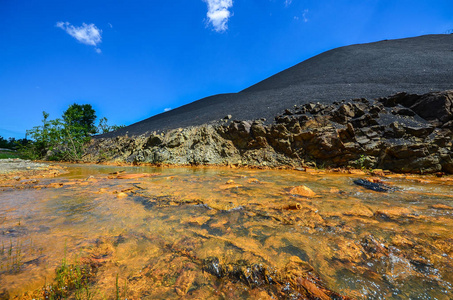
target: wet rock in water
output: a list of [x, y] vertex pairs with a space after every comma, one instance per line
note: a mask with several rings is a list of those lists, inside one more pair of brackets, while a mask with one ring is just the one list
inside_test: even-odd
[[226, 183], [219, 186], [219, 189], [224, 190], [226, 190], [238, 188], [242, 187], [242, 185], [240, 184], [238, 184], [231, 180], [230, 182], [226, 182]]
[[329, 191], [329, 193], [334, 194], [339, 194], [341, 192], [340, 189], [336, 188], [330, 188]]
[[220, 263], [219, 259], [216, 257], [210, 257], [203, 260], [203, 268], [202, 266], [203, 271], [215, 276], [218, 278], [222, 278], [224, 275], [224, 273], [222, 265]]
[[380, 219], [384, 221], [407, 221], [408, 218], [412, 218], [417, 217], [413, 215], [413, 210], [407, 208], [395, 207], [396, 208], [392, 208], [377, 210], [374, 214], [375, 219]]
[[356, 244], [356, 242], [341, 238], [337, 238], [335, 241], [336, 245], [337, 245], [338, 249], [334, 254], [333, 258], [347, 264], [353, 262], [351, 263], [357, 264], [361, 262], [362, 260], [362, 248], [360, 244]]
[[364, 188], [378, 192], [386, 192], [393, 191], [396, 189], [393, 187], [391, 187], [379, 182], [371, 182], [367, 180], [363, 179], [359, 179], [357, 180], [353, 180], [354, 184], [364, 187]]
[[8, 291], [6, 289], [2, 289], [0, 292], [0, 299], [3, 300], [8, 300], [10, 299], [10, 295]]
[[282, 209], [285, 210], [298, 210], [302, 209], [302, 208], [301, 204], [297, 203], [293, 204], [291, 204], [283, 206]]
[[109, 175], [116, 175], [121, 174], [127, 172], [124, 170], [119, 170], [121, 171], [117, 171], [109, 173]]
[[9, 238], [14, 238], [24, 236], [28, 233], [28, 230], [24, 227], [20, 226], [20, 223], [18, 226], [7, 228], [2, 229], [2, 230], [0, 233], [0, 234], [5, 236]]
[[210, 220], [212, 218], [208, 216], [200, 216], [198, 217], [192, 217], [181, 220], [181, 223], [184, 224], [198, 225], [200, 226], [204, 224]]
[[202, 270], [222, 280], [226, 280], [247, 285], [252, 289], [256, 288], [265, 289], [269, 295], [281, 299], [349, 299], [326, 288], [311, 266], [296, 257], [291, 259], [282, 270], [278, 270], [263, 264], [251, 264], [244, 260], [240, 260], [233, 263], [226, 264], [222, 264], [217, 257], [210, 257], [202, 260]]
[[389, 252], [387, 246], [386, 246], [372, 235], [367, 235], [360, 241], [361, 245], [366, 253], [373, 256], [388, 256]]
[[247, 183], [254, 184], [259, 184], [260, 182], [258, 179], [254, 178], [249, 178], [247, 181]]
[[315, 197], [317, 196], [315, 192], [314, 192], [309, 188], [305, 186], [301, 185], [303, 186], [298, 186], [290, 189], [289, 193], [293, 195], [295, 195], [305, 197]]
[[440, 204], [433, 204], [435, 205], [431, 205], [430, 208], [441, 210], [453, 210], [453, 207], [448, 205]]
[[312, 282], [304, 278], [299, 277], [295, 280], [297, 280], [297, 283], [301, 285], [309, 294], [313, 296], [317, 299], [326, 300], [331, 300], [331, 298], [327, 295], [319, 288]]
[[365, 175], [366, 173], [362, 170], [355, 169], [352, 169], [348, 170], [349, 175], [350, 174], [359, 175]]
[[113, 178], [120, 179], [133, 179], [149, 177], [156, 176], [156, 174], [143, 173], [139, 174], [128, 174], [122, 173], [118, 175]]
[[362, 204], [354, 204], [350, 210], [344, 212], [343, 215], [347, 216], [364, 217], [373, 217], [374, 213], [366, 206]]
[[194, 271], [188, 270], [184, 270], [181, 274], [177, 279], [175, 283], [175, 291], [179, 296], [183, 296], [187, 294], [192, 286], [195, 280], [196, 274]]

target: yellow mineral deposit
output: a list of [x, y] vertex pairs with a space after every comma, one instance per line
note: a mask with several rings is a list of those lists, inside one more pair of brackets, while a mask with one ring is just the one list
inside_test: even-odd
[[[452, 176], [399, 176], [376, 172], [372, 177], [359, 173], [350, 174], [345, 171], [321, 174], [317, 171], [251, 170], [236, 168], [172, 168], [96, 166], [68, 166], [68, 174], [53, 178], [3, 179], [0, 184], [0, 299], [84, 298], [135, 299], [291, 299], [296, 295], [303, 299], [369, 299], [370, 295], [383, 299], [453, 299], [453, 247], [451, 242], [453, 229]], [[352, 183], [358, 178], [391, 185], [399, 190], [384, 193], [370, 191]]]

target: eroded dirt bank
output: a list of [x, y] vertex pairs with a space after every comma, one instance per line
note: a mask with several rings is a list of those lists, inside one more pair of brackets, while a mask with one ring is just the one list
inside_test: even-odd
[[231, 120], [229, 115], [216, 123], [130, 137], [126, 136], [104, 139], [93, 139], [84, 156], [86, 162], [116, 162], [184, 165], [228, 165], [282, 167], [346, 167], [384, 169], [396, 172], [423, 173], [433, 173], [438, 172], [453, 173], [452, 139], [453, 135], [453, 90], [419, 95], [400, 93], [392, 96], [372, 100], [362, 99], [335, 102], [330, 105], [313, 102], [301, 106], [295, 105], [278, 115], [272, 123], [265, 119], [255, 120]]

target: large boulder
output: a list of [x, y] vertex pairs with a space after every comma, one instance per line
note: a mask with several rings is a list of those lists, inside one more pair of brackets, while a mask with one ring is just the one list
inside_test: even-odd
[[453, 120], [453, 90], [446, 90], [446, 91], [430, 93], [419, 95], [403, 93], [399, 93], [393, 96], [381, 99], [381, 102], [388, 107], [392, 107], [399, 104], [411, 110], [424, 119], [432, 122], [436, 125], [442, 125], [452, 120]]

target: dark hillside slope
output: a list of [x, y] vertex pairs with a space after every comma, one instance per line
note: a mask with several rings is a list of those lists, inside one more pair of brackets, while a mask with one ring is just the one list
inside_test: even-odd
[[431, 84], [451, 84], [453, 76], [452, 70], [453, 54], [453, 35], [428, 35], [419, 37], [394, 40], [386, 40], [369, 44], [361, 44], [337, 48], [318, 55], [283, 71], [242, 91], [245, 92], [254, 92], [266, 90], [286, 88], [290, 86], [299, 86], [317, 84], [351, 84], [355, 83], [392, 85], [407, 84], [427, 84], [427, 88]]
[[313, 101], [328, 103], [338, 100], [364, 97], [369, 99], [386, 96], [402, 91], [419, 94], [453, 88], [453, 34], [448, 35], [431, 35], [395, 40], [389, 40], [366, 44], [353, 45], [330, 50], [307, 60], [266, 79], [238, 93], [216, 95], [199, 100], [165, 113], [160, 114], [131, 125], [116, 132], [100, 136], [109, 137], [128, 134], [129, 136], [143, 134], [149, 132], [204, 124], [217, 121], [227, 115], [232, 115], [235, 120], [250, 120], [264, 118], [270, 121], [285, 109]]

